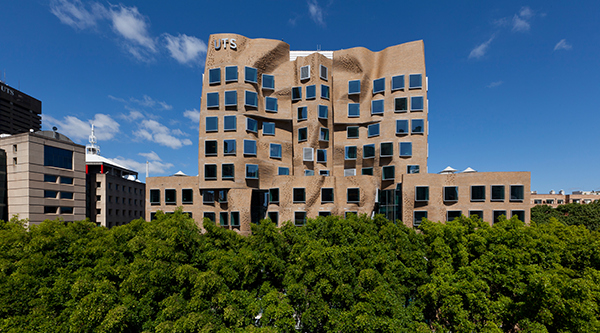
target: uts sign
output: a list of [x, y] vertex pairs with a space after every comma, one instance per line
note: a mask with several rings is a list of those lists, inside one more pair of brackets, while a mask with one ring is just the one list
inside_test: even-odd
[[6, 86], [4, 85], [0, 85], [0, 91], [1, 91], [8, 94], [12, 96], [14, 96], [14, 90], [10, 89]]
[[221, 44], [223, 48], [223, 49], [227, 49], [227, 45], [229, 42], [229, 45], [230, 49], [234, 50], [237, 49], [236, 39], [222, 38], [224, 39], [216, 39], [214, 40], [214, 44], [215, 50], [217, 50], [221, 49]]

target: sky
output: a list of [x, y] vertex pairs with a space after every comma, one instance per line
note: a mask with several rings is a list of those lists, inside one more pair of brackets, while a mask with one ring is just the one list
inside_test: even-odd
[[145, 164], [149, 160], [150, 176], [166, 176], [181, 171], [189, 175], [198, 175], [198, 121], [208, 35], [215, 33], [236, 33], [251, 38], [283, 39], [294, 50], [336, 50], [362, 46], [375, 52], [394, 45], [416, 40], [424, 40], [426, 68], [429, 85], [429, 173], [439, 172], [449, 165], [459, 170], [471, 167], [478, 171], [531, 171], [531, 189], [543, 193], [550, 191], [600, 190], [600, 34], [600, 1], [356, 1], [352, 0], [180, 1], [148, 1], [23, 0], [1, 2], [0, 10], [0, 70], [6, 83], [42, 101], [43, 129], [56, 128], [77, 143], [87, 145], [90, 123], [94, 123], [102, 155], [139, 172], [141, 181], [145, 179]]

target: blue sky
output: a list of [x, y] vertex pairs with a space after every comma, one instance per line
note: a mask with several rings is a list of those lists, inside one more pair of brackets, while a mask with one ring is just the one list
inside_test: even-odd
[[413, 40], [424, 40], [427, 75], [429, 79], [429, 172], [437, 172], [449, 165], [460, 170], [471, 167], [479, 171], [531, 171], [531, 188], [540, 192], [563, 189], [567, 191], [600, 189], [600, 157], [598, 131], [600, 120], [600, 1], [528, 1], [463, 1], [276, 1], [131, 1], [115, 2], [76, 0], [3, 1], [0, 7], [0, 70], [6, 71], [6, 83], [42, 100], [44, 130], [54, 126], [78, 143], [86, 144], [91, 121], [95, 124], [102, 155], [138, 170], [144, 180], [146, 159], [151, 163], [151, 176], [169, 175], [181, 170], [190, 176], [198, 173], [198, 116], [202, 85], [201, 80], [208, 36], [213, 33], [238, 33], [251, 38], [283, 39], [294, 50], [334, 50], [361, 46], [375, 51]]

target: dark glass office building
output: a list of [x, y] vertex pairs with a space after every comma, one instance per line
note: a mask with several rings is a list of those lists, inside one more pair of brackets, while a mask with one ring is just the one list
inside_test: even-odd
[[31, 129], [37, 131], [41, 131], [41, 115], [42, 109], [40, 101], [20, 91], [0, 82], [0, 134], [15, 134], [27, 132]]

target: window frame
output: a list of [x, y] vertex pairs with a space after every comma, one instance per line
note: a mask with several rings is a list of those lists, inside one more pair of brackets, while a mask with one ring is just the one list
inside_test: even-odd
[[[235, 164], [233, 163], [224, 163], [221, 165], [222, 169], [221, 178], [224, 179], [235, 179]], [[231, 175], [229, 175], [229, 172], [225, 173], [226, 167], [230, 167], [231, 165]]]
[[[374, 174], [374, 168], [372, 167], [365, 167], [361, 168], [361, 175], [366, 175], [373, 176]], [[366, 172], [369, 170], [370, 170], [370, 173]]]
[[[182, 204], [193, 204], [194, 190], [189, 188], [182, 188], [181, 191]], [[190, 199], [186, 197], [191, 196], [191, 199]], [[187, 194], [187, 195], [185, 194], [186, 192]]]
[[[394, 180], [395, 178], [395, 165], [388, 165], [382, 167], [382, 180], [385, 181]], [[386, 177], [386, 171], [391, 169], [392, 170], [392, 176], [390, 177]]]
[[[222, 83], [221, 82], [221, 68], [219, 67], [215, 67], [217, 68], [213, 68], [209, 69], [208, 81], [209, 85], [218, 84]], [[213, 73], [215, 73], [218, 72], [218, 79], [215, 81], [213, 81]]]
[[[319, 75], [320, 73], [320, 78], [326, 81], [328, 81], [328, 68], [325, 66], [321, 64], [320, 66], [320, 70]], [[323, 76], [323, 70], [325, 70], [325, 76]]]
[[[311, 74], [310, 71], [310, 65], [305, 65], [307, 66], [301, 66], [300, 69], [300, 80], [302, 81], [310, 79]], [[306, 67], [307, 76], [303, 76], [303, 72]]]
[[[276, 204], [280, 202], [280, 189], [278, 188], [270, 188], [268, 191], [268, 203], [271, 204]], [[276, 196], [275, 194], [276, 192]]]
[[[422, 74], [420, 73], [416, 74], [409, 74], [409, 89], [422, 89], [423, 87], [423, 83]], [[420, 82], [418, 86], [413, 86], [412, 78], [414, 77], [418, 77], [420, 78], [419, 80]]]
[[320, 98], [328, 100], [330, 100], [331, 96], [330, 94], [331, 94], [330, 86], [328, 85], [321, 84], [321, 91]]
[[[420, 165], [407, 165], [407, 174], [419, 174], [420, 172]], [[412, 172], [410, 171], [416, 169], [413, 167], [416, 167], [417, 172]]]
[[[373, 94], [376, 94], [381, 92], [385, 92], [385, 77], [381, 77], [383, 78], [374, 79], [373, 82]], [[376, 85], [378, 84], [381, 83], [382, 85], [381, 89], [377, 89], [376, 91]]]
[[[295, 86], [297, 87], [292, 87], [291, 94], [291, 100], [294, 101], [302, 100], [302, 86]], [[297, 92], [296, 96], [294, 96], [295, 94], [295, 92]]]
[[[230, 213], [230, 226], [233, 227], [240, 227], [240, 212], [238, 211], [233, 211], [231, 212]], [[236, 216], [235, 220], [234, 217], [234, 216]]]
[[[219, 124], [218, 126], [219, 121], [218, 116], [208, 116], [206, 117], [205, 118], [205, 132], [218, 132], [219, 128]], [[216, 120], [215, 125], [215, 129], [210, 129], [208, 128], [209, 122], [209, 120]]]
[[[371, 103], [371, 115], [380, 114], [384, 114], [385, 108], [385, 100], [383, 99], [378, 99], [376, 100], [372, 100]], [[376, 104], [379, 106], [380, 104], [381, 109], [379, 110], [376, 110]], [[379, 109], [379, 107], [378, 106], [377, 109]]]
[[[490, 185], [490, 200], [493, 202], [501, 202], [505, 201], [506, 197], [506, 190], [505, 185]], [[497, 198], [494, 198], [494, 188], [497, 187], [502, 187], [502, 197], [501, 199]]]
[[[345, 159], [343, 160], [356, 160], [357, 158], [357, 146], [345, 146]], [[354, 153], [354, 157], [349, 157], [349, 151], [353, 150], [352, 149], [353, 147]]]
[[[391, 81], [391, 91], [404, 90], [405, 88], [405, 75], [398, 75], [396, 76], [392, 76]], [[395, 81], [397, 82], [400, 81], [400, 77], [402, 82], [401, 87], [398, 87], [394, 85]]]
[[[371, 143], [372, 144], [364, 144], [363, 147], [363, 160], [368, 159], [374, 159], [376, 154], [375, 144]], [[372, 148], [372, 152], [368, 149], [366, 148]], [[371, 153], [367, 155], [367, 152]]]
[[[486, 200], [486, 185], [471, 185], [470, 188], [470, 201], [473, 202], [485, 202]], [[480, 188], [483, 187], [483, 197], [481, 198], [474, 198], [474, 188]]]
[[[257, 140], [244, 139], [243, 141], [244, 145], [243, 151], [244, 149], [243, 155], [248, 156], [257, 156]], [[247, 147], [246, 144], [249, 143], [253, 143], [254, 149], [254, 151], [247, 151]], [[249, 148], [248, 150], [250, 150]]]
[[[380, 157], [385, 158], [392, 157], [394, 156], [393, 151], [393, 142], [381, 142], [380, 145]], [[389, 147], [390, 153], [388, 154], [384, 154], [384, 151], [389, 149], [386, 147]], [[384, 150], [384, 146], [385, 144], [386, 148]]]
[[[245, 90], [245, 93], [244, 106], [258, 108], [258, 95], [257, 93], [253, 91]], [[249, 101], [249, 96], [253, 96], [253, 98], [252, 98], [255, 102], [255, 104], [250, 104]]]
[[[299, 203], [306, 203], [306, 189], [304, 188], [293, 188], [293, 197], [292, 195], [293, 202], [294, 204]], [[297, 196], [298, 194], [298, 198]]]
[[[262, 125], [263, 125], [262, 128], [263, 135], [275, 136], [275, 129], [276, 127], [275, 122], [263, 122]], [[265, 127], [267, 126], [272, 126], [272, 131], [267, 131]]]
[[[245, 66], [244, 69], [244, 82], [247, 82], [256, 84], [257, 82], [258, 76], [258, 72], [257, 68], [254, 68], [249, 66]], [[250, 76], [252, 76], [255, 78], [252, 80], [251, 81], [248, 77], [249, 69], [251, 74]]]
[[[167, 188], [163, 191], [165, 191], [165, 205], [176, 205], [177, 203], [177, 190], [173, 188]], [[169, 200], [169, 196], [168, 193], [173, 195], [173, 200]], [[170, 192], [167, 192], [168, 191]]]
[[297, 108], [297, 120], [299, 121], [303, 120], [307, 120], [308, 112], [308, 107], [306, 106], [301, 106]]
[[[327, 163], [327, 149], [316, 149], [316, 162], [319, 163]], [[324, 156], [324, 158], [320, 158], [320, 155]]]
[[229, 225], [229, 215], [227, 211], [223, 211], [219, 212], [219, 225], [223, 227], [228, 227]]
[[[295, 211], [294, 214], [294, 225], [297, 226], [305, 226], [307, 221], [306, 211]], [[297, 214], [301, 214], [302, 218], [298, 218], [299, 215]], [[298, 221], [302, 221], [301, 225], [300, 223], [299, 225]]]
[[[207, 92], [206, 97], [207, 98], [206, 102], [207, 108], [219, 108], [220, 100], [219, 96], [219, 92]], [[215, 95], [216, 97], [216, 104], [212, 103], [211, 105], [211, 100], [214, 102], [214, 100], [212, 100], [214, 97]]]
[[[348, 103], [348, 118], [359, 118], [360, 116], [360, 103]], [[352, 110], [352, 108], [356, 108], [356, 110]]]
[[[427, 185], [418, 185], [416, 186], [415, 187], [415, 202], [428, 202], [429, 200], [429, 186]], [[419, 199], [419, 193], [418, 189], [422, 189], [420, 188], [426, 189], [426, 193], [424, 193], [426, 197], [426, 198], [422, 199], [424, 198]]]
[[[523, 202], [525, 198], [525, 187], [524, 185], [516, 184], [513, 185], [511, 184], [509, 189], [510, 193], [510, 197], [509, 201], [512, 202]], [[513, 199], [513, 188], [518, 188], [520, 187], [521, 189], [520, 198], [517, 198]]]
[[[277, 175], [280, 176], [289, 176], [289, 167], [278, 167], [278, 171]], [[283, 169], [284, 170], [286, 170], [286, 173], [284, 174], [282, 174]]]
[[[245, 179], [259, 179], [259, 165], [257, 164], [245, 164]], [[256, 176], [249, 176], [249, 167], [256, 167]]]
[[[380, 135], [381, 131], [381, 128], [380, 123], [374, 123], [376, 124], [371, 124], [367, 126], [367, 130], [368, 138], [381, 136]], [[375, 130], [375, 128], [377, 129], [377, 133], [376, 134], [372, 133], [372, 129]]]
[[[404, 96], [400, 97], [398, 97], [394, 98], [394, 112], [397, 113], [407, 113], [409, 109], [408, 104], [408, 97]], [[404, 100], [404, 109], [399, 109], [398, 106], [399, 101], [402, 101], [400, 100]]]
[[[261, 79], [261, 88], [264, 90], [275, 90], [275, 76], [270, 74], [262, 74]], [[272, 87], [270, 86], [266, 86], [265, 83], [265, 77], [270, 77], [272, 80]]]
[[[308, 140], [308, 128], [306, 127], [301, 127], [303, 128], [298, 128], [298, 133], [297, 131], [298, 137], [298, 142], [304, 142]], [[301, 133], [302, 132], [304, 133], [304, 137], [302, 140]]]
[[[426, 210], [417, 210], [413, 211], [413, 227], [418, 227], [422, 224], [423, 220], [424, 219], [428, 219], [428, 211]], [[420, 216], [420, 220], [417, 221], [417, 214], [425, 214], [422, 216]]]
[[[360, 188], [347, 188], [347, 203], [360, 203]], [[353, 192], [356, 191], [356, 193], [353, 193], [352, 196], [358, 196], [358, 199], [356, 200], [350, 200], [351, 193], [351, 189]]]
[[[223, 142], [223, 155], [226, 156], [231, 156], [236, 155], [237, 151], [237, 143], [236, 139], [224, 139]], [[232, 142], [233, 144], [233, 151], [227, 151], [227, 149], [226, 149], [229, 145], [230, 147]]]
[[[459, 187], [457, 186], [443, 186], [443, 201], [446, 202], [458, 202], [459, 200]], [[449, 191], [454, 188], [455, 198], [451, 198], [453, 197], [453, 193]]]
[[[232, 82], [237, 82], [238, 80], [238, 67], [236, 66], [226, 66], [225, 69], [225, 83]], [[228, 78], [228, 69], [232, 69], [230, 68], [235, 68], [235, 79], [231, 78]]]
[[324, 142], [329, 142], [330, 132], [329, 133], [329, 128], [324, 127], [320, 127], [319, 134], [319, 141]]
[[[218, 164], [204, 164], [204, 180], [215, 180], [218, 178], [217, 165]], [[207, 174], [209, 170], [209, 166], [211, 170], [214, 166], [214, 177], [208, 177]]]
[[[205, 156], [218, 156], [218, 140], [205, 140], [205, 149], [204, 147]], [[214, 144], [214, 148], [213, 150], [211, 146], [209, 150], [209, 145], [211, 145]]]
[[[265, 96], [265, 111], [268, 112], [277, 113], [278, 111], [278, 99], [274, 97], [267, 96], [266, 98]], [[273, 99], [275, 104], [274, 107], [268, 105], [273, 102]]]
[[[234, 115], [226, 115], [223, 117], [223, 121], [224, 131], [236, 131], [237, 129], [237, 117]], [[232, 128], [230, 123], [228, 128], [227, 120], [229, 120], [231, 123], [231, 119], [233, 119], [233, 126]]]
[[[326, 203], [334, 203], [334, 192], [335, 192], [334, 188], [321, 188], [321, 204]], [[331, 200], [324, 200], [325, 196], [324, 195], [325, 190], [330, 191]]]
[[[270, 143], [269, 146], [269, 157], [272, 158], [281, 159], [282, 157], [282, 145], [277, 143]], [[278, 156], [275, 154], [273, 149], [278, 147]], [[277, 153], [277, 151], [275, 151], [275, 153]]]
[[[360, 133], [359, 128], [360, 130], [360, 126], [347, 126], [346, 131], [347, 129], [347, 139], [359, 139]], [[355, 127], [356, 131], [356, 136], [350, 136], [350, 131], [351, 127], [353, 130]]]

